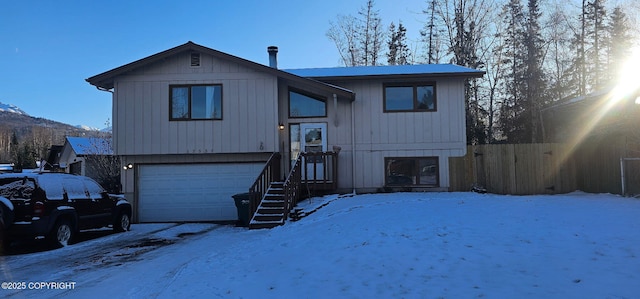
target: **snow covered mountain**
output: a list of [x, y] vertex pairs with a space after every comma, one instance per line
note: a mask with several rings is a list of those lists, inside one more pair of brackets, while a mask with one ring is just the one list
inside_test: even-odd
[[29, 116], [29, 115], [18, 107], [12, 104], [5, 104], [1, 102], [0, 103], [0, 111], [3, 111], [15, 113], [27, 116]]
[[81, 136], [88, 132], [84, 129], [63, 123], [39, 117], [35, 117], [30, 115], [15, 105], [0, 103], [0, 134], [5, 132], [5, 136], [11, 136], [14, 132], [20, 140], [24, 136], [28, 136], [35, 130], [42, 131], [42, 128], [45, 128], [49, 134], [56, 136]]
[[45, 127], [65, 127], [66, 131], [70, 129], [67, 127], [74, 127], [71, 131], [75, 131], [79, 130], [82, 131], [109, 132], [111, 131], [111, 127], [103, 129], [92, 127], [85, 125], [75, 125], [75, 126], [46, 119], [38, 117], [31, 116], [17, 106], [12, 104], [8, 104], [0, 102], [0, 119], [2, 119], [4, 123], [8, 123], [10, 125], [25, 126], [33, 125]]
[[89, 131], [101, 131], [101, 129], [95, 127], [91, 127], [86, 125], [77, 125], [74, 127], [81, 129]]

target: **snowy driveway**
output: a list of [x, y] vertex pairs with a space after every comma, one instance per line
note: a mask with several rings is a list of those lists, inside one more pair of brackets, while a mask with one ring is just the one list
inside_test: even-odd
[[[79, 278], [85, 274], [99, 271], [111, 274], [112, 273], [127, 276], [131, 275], [111, 268], [117, 268], [126, 263], [140, 261], [152, 255], [155, 250], [177, 243], [187, 243], [192, 239], [196, 239], [203, 234], [222, 227], [214, 224], [185, 224], [165, 223], [163, 224], [134, 224], [131, 231], [124, 233], [111, 233], [111, 229], [97, 230], [81, 233], [78, 242], [67, 247], [58, 249], [50, 249], [43, 241], [23, 242], [14, 246], [14, 252], [10, 255], [0, 257], [0, 269], [3, 285], [0, 293], [3, 298], [30, 296], [38, 297], [43, 288], [75, 288]], [[101, 282], [101, 277], [95, 279], [83, 280], [82, 284], [96, 284]], [[56, 290], [57, 294], [64, 294], [64, 291]]]

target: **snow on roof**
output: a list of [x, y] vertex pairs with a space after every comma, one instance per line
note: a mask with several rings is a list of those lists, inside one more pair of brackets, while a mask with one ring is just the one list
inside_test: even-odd
[[284, 71], [303, 77], [321, 78], [322, 77], [347, 77], [370, 76], [426, 75], [451, 75], [477, 77], [484, 75], [484, 71], [469, 68], [457, 65], [449, 64], [423, 64], [421, 65], [404, 65], [382, 66], [366, 66], [344, 67], [320, 68], [288, 69]]
[[90, 137], [66, 137], [67, 141], [77, 155], [97, 154], [102, 155], [112, 155], [113, 153], [109, 140], [104, 138]]

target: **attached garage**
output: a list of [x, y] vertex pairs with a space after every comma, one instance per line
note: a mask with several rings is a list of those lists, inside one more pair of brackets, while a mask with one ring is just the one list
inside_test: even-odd
[[175, 164], [139, 165], [137, 179], [138, 200], [137, 204], [138, 222], [169, 222], [192, 221], [225, 221], [237, 219], [237, 212], [232, 195], [248, 191], [251, 185], [264, 167], [264, 163], [219, 163], [215, 164]]

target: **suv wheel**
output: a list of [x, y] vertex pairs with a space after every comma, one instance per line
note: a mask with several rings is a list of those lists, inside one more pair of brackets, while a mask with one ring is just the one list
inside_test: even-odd
[[68, 245], [71, 240], [73, 236], [73, 229], [68, 220], [58, 220], [56, 224], [51, 232], [49, 237], [51, 242], [57, 247], [63, 247]]
[[116, 219], [113, 225], [113, 227], [114, 231], [118, 232], [122, 232], [127, 231], [130, 229], [130, 217], [128, 213], [120, 211], [117, 218]]

